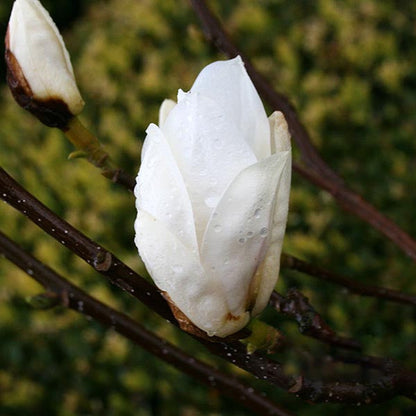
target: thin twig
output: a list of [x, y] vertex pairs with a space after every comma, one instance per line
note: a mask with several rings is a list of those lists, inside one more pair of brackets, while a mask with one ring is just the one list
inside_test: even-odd
[[95, 299], [59, 275], [47, 266], [28, 254], [0, 231], [0, 253], [38, 282], [49, 292], [54, 294], [61, 300], [61, 304], [86, 316], [91, 317], [105, 326], [111, 328], [155, 356], [172, 365], [185, 374], [231, 398], [260, 415], [289, 416], [293, 415], [279, 407], [253, 388], [234, 377], [221, 372], [185, 353], [181, 350], [150, 332], [126, 315], [115, 310]]
[[391, 220], [382, 214], [355, 192], [346, 187], [339, 175], [335, 173], [321, 157], [314, 146], [307, 131], [299, 119], [293, 106], [285, 96], [276, 92], [272, 86], [254, 67], [251, 63], [229, 38], [218, 19], [214, 15], [207, 6], [205, 0], [190, 0], [193, 8], [201, 21], [206, 37], [229, 57], [242, 56], [248, 73], [263, 99], [274, 109], [282, 111], [287, 121], [292, 135], [300, 151], [302, 160], [309, 169], [304, 168], [295, 164], [294, 169], [306, 179], [331, 193], [341, 207], [362, 219], [387, 237], [416, 262], [416, 241]]
[[357, 350], [361, 349], [360, 343], [355, 340], [337, 335], [328, 325], [310, 304], [308, 299], [296, 289], [291, 289], [285, 297], [276, 292], [273, 292], [270, 299], [270, 305], [283, 314], [295, 319], [298, 324], [300, 332], [303, 334], [321, 341], [327, 344], [348, 349]]
[[117, 169], [115, 174], [110, 178], [113, 182], [118, 184], [133, 192], [136, 183], [135, 178], [130, 175], [121, 169]]
[[342, 286], [348, 289], [352, 293], [358, 294], [363, 296], [376, 297], [400, 303], [416, 306], [416, 295], [407, 294], [399, 291], [378, 286], [366, 285], [346, 277], [337, 274], [323, 268], [314, 265], [287, 254], [283, 254], [282, 259], [282, 268], [287, 268], [301, 272], [310, 276]]
[[[272, 360], [257, 351], [248, 355], [245, 345], [238, 341], [227, 343], [218, 341], [214, 342], [194, 337], [212, 353], [249, 372], [255, 376], [308, 401], [319, 402], [331, 402], [357, 404], [361, 403], [382, 402], [400, 394], [416, 400], [416, 374], [396, 366], [397, 371], [380, 378], [376, 383], [365, 384], [336, 382], [332, 383], [325, 383], [319, 380], [311, 380], [302, 376], [296, 378], [287, 374], [280, 363]], [[166, 303], [156, 288], [125, 265], [112, 254], [88, 238], [57, 216], [23, 188], [7, 174], [4, 170], [0, 168], [0, 197], [25, 215], [41, 228], [86, 261], [111, 281], [140, 300], [153, 310], [177, 325]], [[147, 289], [147, 293], [140, 292]]]

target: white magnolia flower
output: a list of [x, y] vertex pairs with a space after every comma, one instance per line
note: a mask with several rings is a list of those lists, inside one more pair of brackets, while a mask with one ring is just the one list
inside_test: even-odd
[[[70, 118], [80, 113], [83, 108], [84, 104], [76, 83], [69, 55], [59, 31], [48, 13], [38, 0], [15, 0], [11, 14], [6, 39], [6, 60], [8, 68], [8, 80], [14, 96], [18, 103], [39, 117], [45, 124], [52, 125], [59, 124], [61, 121], [54, 121], [54, 112], [58, 113], [57, 117], [66, 110], [67, 113], [60, 116]], [[53, 119], [48, 123], [48, 118]]]
[[211, 336], [225, 337], [243, 328], [252, 316], [261, 312], [266, 305], [278, 277], [281, 251], [287, 218], [291, 171], [290, 137], [285, 119], [280, 112], [274, 112], [268, 120], [260, 99], [246, 72], [241, 59], [237, 58], [213, 63], [202, 70], [189, 93], [179, 91], [177, 104], [170, 100], [165, 101], [161, 107], [159, 125], [149, 124], [142, 154], [142, 162], [135, 191], [138, 214], [135, 224], [136, 236], [135, 241], [144, 262], [156, 285], [168, 294], [171, 300], [191, 322]]

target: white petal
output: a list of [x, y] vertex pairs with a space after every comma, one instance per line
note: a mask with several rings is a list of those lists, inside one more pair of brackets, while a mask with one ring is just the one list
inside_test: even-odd
[[202, 239], [211, 211], [217, 204], [222, 194], [238, 173], [246, 167], [256, 162], [256, 158], [248, 145], [241, 137], [239, 132], [213, 100], [191, 92], [183, 96], [168, 117], [162, 129], [172, 149], [173, 154], [184, 179], [192, 203], [195, 219], [198, 242]]
[[38, 0], [16, 0], [13, 7], [9, 24], [9, 48], [16, 58], [32, 91], [37, 98], [61, 98], [69, 107], [72, 114], [77, 115], [82, 109], [84, 104], [77, 87], [69, 55], [59, 31], [48, 13]]
[[182, 89], [179, 89], [177, 95], [177, 101], [178, 103], [182, 101], [182, 99], [186, 97], [188, 93], [183, 91]]
[[[276, 234], [283, 235], [286, 222], [273, 223], [273, 214], [276, 204], [283, 201], [276, 201], [276, 193], [283, 195], [279, 187], [284, 178], [290, 159], [290, 151], [276, 154], [243, 170], [235, 179], [226, 191], [211, 217], [204, 237], [201, 253], [201, 260], [206, 270], [214, 279], [218, 279], [224, 288], [231, 313], [237, 315], [252, 306], [258, 288], [252, 282], [256, 269], [263, 260], [267, 251], [271, 236]], [[277, 269], [272, 279], [277, 280], [278, 273]], [[288, 195], [285, 194], [287, 206]], [[290, 189], [284, 188], [287, 194]], [[280, 227], [279, 231], [273, 228]]]
[[191, 92], [197, 92], [216, 101], [227, 121], [235, 123], [245, 140], [253, 150], [258, 160], [261, 160], [271, 155], [270, 146], [270, 129], [264, 107], [256, 90], [246, 71], [243, 62], [239, 56], [234, 59], [225, 61], [217, 61], [205, 67], [198, 76], [192, 87]]
[[144, 262], [157, 286], [162, 290], [167, 292], [174, 303], [194, 324], [211, 335], [225, 336], [235, 332], [245, 326], [248, 320], [248, 314], [244, 314], [238, 319], [230, 319], [222, 288], [207, 276], [199, 261], [199, 256], [191, 251], [179, 240], [159, 221], [144, 211], [139, 211], [135, 224], [136, 234], [135, 241]]
[[275, 111], [270, 115], [269, 119], [271, 135], [271, 143], [272, 153], [290, 150], [291, 146], [290, 139], [290, 134], [287, 123], [283, 114], [279, 111]]
[[152, 123], [148, 128], [142, 152], [142, 164], [137, 179], [137, 184], [135, 191], [137, 209], [146, 211], [159, 220], [178, 238], [191, 250], [198, 251], [192, 208], [186, 188], [169, 146], [161, 130]]
[[287, 160], [282, 171], [277, 189], [277, 193], [274, 204], [274, 210], [272, 218], [272, 224], [268, 249], [262, 262], [257, 271], [252, 285], [258, 288], [256, 290], [257, 294], [256, 301], [252, 311], [253, 316], [258, 314], [264, 309], [268, 302], [271, 294], [276, 284], [279, 272], [280, 264], [280, 259], [287, 220], [290, 191], [291, 177], [291, 155], [290, 150], [277, 154], [286, 154]]
[[159, 124], [158, 122], [159, 127], [162, 127], [172, 109], [176, 106], [176, 102], [170, 99], [165, 99], [160, 107], [159, 112]]

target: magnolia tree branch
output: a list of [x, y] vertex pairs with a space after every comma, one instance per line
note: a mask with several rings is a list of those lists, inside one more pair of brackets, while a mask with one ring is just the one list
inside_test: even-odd
[[275, 91], [273, 87], [254, 67], [251, 63], [230, 39], [219, 21], [210, 10], [204, 0], [190, 0], [193, 8], [201, 21], [205, 35], [216, 47], [230, 57], [241, 56], [244, 61], [248, 73], [261, 96], [273, 109], [283, 111], [292, 135], [300, 151], [301, 157], [308, 169], [295, 164], [293, 169], [314, 184], [328, 191], [344, 209], [362, 219], [387, 237], [416, 262], [416, 241], [391, 220], [382, 214], [358, 194], [347, 187], [339, 176], [327, 164], [322, 158], [314, 146], [309, 134], [301, 122], [293, 106], [285, 96]]
[[28, 254], [6, 236], [0, 232], [0, 253], [39, 283], [47, 290], [48, 297], [54, 295], [57, 301], [62, 305], [94, 319], [105, 326], [110, 327], [145, 350], [209, 387], [216, 389], [221, 393], [231, 398], [260, 415], [290, 416], [292, 414], [279, 407], [249, 385], [243, 383], [234, 377], [220, 372], [208, 365], [188, 355], [176, 347], [147, 330], [138, 323], [126, 315], [117, 311], [95, 299], [59, 275], [47, 266]]
[[90, 239], [51, 211], [22, 187], [0, 167], [0, 197], [26, 216], [55, 239], [89, 264], [97, 271], [105, 276], [115, 285], [132, 294], [147, 306], [169, 321], [175, 320], [168, 306], [157, 289], [145, 279], [138, 275], [111, 253], [95, 242]]
[[[259, 378], [275, 385], [307, 401], [320, 402], [331, 402], [355, 404], [381, 402], [398, 395], [415, 398], [416, 386], [416, 374], [408, 371], [398, 365], [387, 375], [380, 377], [377, 382], [368, 384], [335, 382], [327, 383], [320, 380], [312, 380], [302, 376], [296, 377], [287, 374], [280, 363], [269, 358], [258, 352], [248, 354], [245, 345], [237, 341], [226, 343], [214, 338], [212, 342], [199, 338], [195, 338], [212, 353], [249, 372]], [[61, 219], [13, 180], [4, 170], [0, 168], [0, 197], [25, 215], [45, 231], [78, 256], [86, 261], [100, 273], [106, 276], [109, 280], [141, 301], [160, 315], [177, 325], [165, 301], [156, 288], [123, 263], [112, 254]]]
[[269, 304], [279, 312], [296, 320], [299, 327], [299, 331], [303, 334], [333, 346], [338, 347], [355, 350], [361, 350], [360, 343], [352, 339], [340, 336], [336, 334], [310, 304], [308, 299], [297, 290], [291, 289], [285, 297], [276, 292], [273, 292], [270, 299]]
[[407, 294], [399, 291], [378, 286], [366, 285], [318, 266], [309, 263], [287, 254], [283, 254], [282, 259], [282, 268], [287, 268], [298, 271], [318, 279], [322, 280], [342, 286], [346, 288], [352, 293], [364, 296], [375, 297], [392, 301], [399, 303], [416, 306], [416, 295]]
[[[116, 169], [112, 176], [110, 178], [113, 182], [118, 184], [133, 192], [136, 183], [135, 178], [130, 175], [123, 170], [121, 169]], [[104, 176], [108, 176], [104, 173], [103, 174]]]

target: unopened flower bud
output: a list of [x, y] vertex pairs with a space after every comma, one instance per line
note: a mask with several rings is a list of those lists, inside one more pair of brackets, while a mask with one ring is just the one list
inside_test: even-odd
[[69, 55], [61, 35], [51, 17], [38, 0], [16, 0], [13, 6], [5, 41], [5, 55], [7, 67], [7, 81], [14, 97], [18, 104], [33, 114], [43, 123], [51, 127], [57, 127], [65, 129], [71, 119], [82, 111], [84, 103], [77, 86]]

